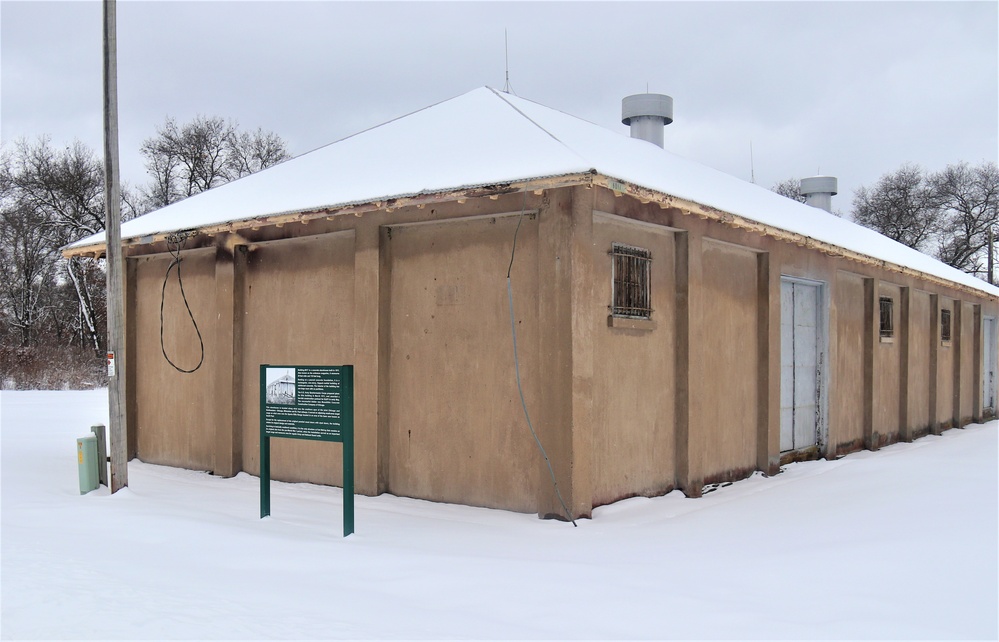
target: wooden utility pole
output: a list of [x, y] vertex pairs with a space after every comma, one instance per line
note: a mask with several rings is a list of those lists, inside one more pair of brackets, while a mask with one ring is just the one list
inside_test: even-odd
[[120, 234], [120, 192], [117, 99], [116, 0], [103, 0], [104, 30], [103, 38], [104, 132], [105, 206], [107, 289], [107, 338], [109, 389], [109, 425], [112, 493], [128, 485], [125, 404], [124, 339], [122, 257]]

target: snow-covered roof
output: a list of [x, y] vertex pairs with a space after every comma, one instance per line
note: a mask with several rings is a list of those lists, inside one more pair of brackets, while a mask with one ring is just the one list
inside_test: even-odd
[[[167, 206], [121, 225], [122, 240], [279, 215], [512, 182], [592, 172], [722, 211], [864, 255], [997, 295], [999, 289], [859, 225], [671, 153], [656, 146], [510, 94], [484, 87], [377, 126], [267, 169]], [[104, 244], [103, 233], [77, 241], [69, 249]]]

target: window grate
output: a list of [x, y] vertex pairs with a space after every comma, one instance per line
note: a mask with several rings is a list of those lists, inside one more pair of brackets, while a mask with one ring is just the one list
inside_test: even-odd
[[651, 317], [650, 276], [651, 252], [640, 248], [618, 244], [614, 244], [610, 253], [613, 260], [612, 268], [613, 272], [612, 314], [616, 316], [647, 319]]
[[941, 309], [941, 341], [951, 341], [951, 310], [947, 309]]
[[879, 297], [880, 311], [880, 338], [889, 338], [893, 337], [893, 300], [889, 297]]

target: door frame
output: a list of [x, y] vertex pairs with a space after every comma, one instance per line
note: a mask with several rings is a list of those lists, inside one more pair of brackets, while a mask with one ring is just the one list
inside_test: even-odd
[[[819, 397], [817, 404], [816, 446], [819, 456], [825, 456], [828, 439], [829, 393], [830, 386], [829, 329], [830, 289], [827, 282], [789, 275], [781, 274], [780, 278], [781, 288], [785, 282], [811, 286], [817, 288], [817, 321], [816, 325], [817, 339], [817, 348]], [[780, 325], [782, 325], [784, 311], [781, 307]], [[782, 391], [778, 389], [778, 399]], [[780, 377], [777, 386], [781, 385]], [[784, 355], [780, 355], [781, 361]], [[796, 452], [793, 450], [784, 452]]]
[[989, 362], [986, 350], [991, 339], [992, 356], [992, 364], [994, 369], [999, 369], [999, 357], [996, 353], [999, 348], [999, 321], [996, 316], [985, 315], [982, 322], [982, 411], [990, 411], [993, 416], [997, 414], [999, 403], [999, 373], [995, 373], [991, 388], [992, 406], [985, 405], [989, 390], [988, 379], [988, 368]]

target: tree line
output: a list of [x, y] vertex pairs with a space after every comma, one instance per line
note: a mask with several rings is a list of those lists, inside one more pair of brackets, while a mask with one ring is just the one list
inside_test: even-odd
[[[0, 386], [41, 387], [98, 384], [106, 345], [105, 275], [103, 261], [62, 258], [60, 248], [104, 229], [104, 165], [95, 152], [79, 141], [58, 149], [47, 136], [33, 141], [22, 139], [0, 146]], [[961, 162], [932, 173], [909, 163], [856, 191], [849, 215], [857, 222], [964, 271], [987, 279], [986, 271], [990, 229], [994, 235], [999, 221], [999, 171], [993, 161], [974, 166]], [[121, 219], [126, 220], [289, 159], [285, 141], [272, 132], [242, 130], [234, 120], [200, 116], [184, 124], [168, 117], [140, 147], [149, 180], [140, 187], [122, 185]], [[799, 180], [791, 178], [774, 185], [773, 191], [802, 202]]]
[[[65, 245], [104, 230], [105, 191], [103, 162], [92, 149], [77, 141], [59, 149], [45, 136], [32, 141], [23, 138], [0, 147], [0, 387], [44, 387], [85, 384], [91, 378], [96, 384], [106, 346], [105, 274], [102, 260], [62, 258], [60, 251]], [[272, 132], [243, 130], [234, 120], [200, 116], [180, 125], [170, 117], [140, 147], [150, 181], [140, 187], [121, 186], [121, 212], [123, 221], [289, 159], [285, 141]], [[57, 370], [67, 374], [60, 380]]]
[[[895, 171], [884, 174], [873, 185], [860, 187], [854, 194], [850, 216], [854, 221], [905, 245], [932, 256], [944, 263], [993, 283], [996, 278], [988, 273], [990, 242], [999, 232], [999, 169], [994, 161], [974, 165], [961, 162], [949, 165], [939, 172], [929, 172], [915, 164], [905, 164]], [[785, 197], [804, 202], [799, 190], [801, 180], [792, 178], [776, 183], [771, 189]]]

